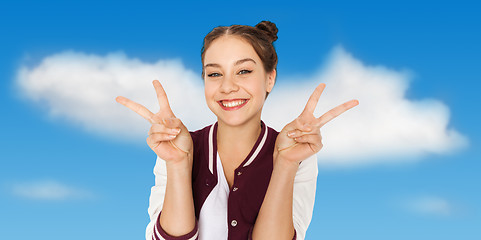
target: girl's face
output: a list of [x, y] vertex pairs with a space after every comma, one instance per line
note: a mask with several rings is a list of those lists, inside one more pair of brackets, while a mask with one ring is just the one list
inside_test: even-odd
[[239, 37], [233, 36], [222, 36], [212, 42], [210, 46], [205, 53], [204, 58], [205, 97], [208, 106], [217, 117], [219, 122], [225, 124], [232, 126], [239, 126], [253, 121], [256, 122], [260, 121], [262, 108], [266, 97], [266, 93], [271, 91], [275, 82], [276, 70], [266, 73], [262, 62], [252, 46], [246, 41]]

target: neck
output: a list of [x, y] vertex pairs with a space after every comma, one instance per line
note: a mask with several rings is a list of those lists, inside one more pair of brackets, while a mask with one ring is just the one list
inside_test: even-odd
[[236, 126], [230, 126], [220, 121], [218, 122], [217, 133], [217, 144], [219, 152], [229, 152], [234, 153], [239, 151], [243, 152], [248, 151], [246, 154], [250, 151], [255, 144], [261, 132], [261, 123], [260, 119], [256, 121], [250, 121], [242, 125]]

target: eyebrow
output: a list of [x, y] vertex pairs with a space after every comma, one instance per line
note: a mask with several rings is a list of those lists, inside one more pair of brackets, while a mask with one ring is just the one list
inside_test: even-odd
[[252, 61], [255, 65], [256, 63], [253, 59], [249, 58], [245, 58], [237, 61], [236, 62], [234, 65], [239, 65], [245, 62]]
[[[249, 58], [246, 58], [236, 61], [234, 65], [239, 65], [245, 62], [251, 61], [252, 62], [255, 64], [257, 64], [253, 59]], [[211, 67], [220, 67], [220, 65], [216, 63], [209, 63], [205, 65], [204, 68]]]

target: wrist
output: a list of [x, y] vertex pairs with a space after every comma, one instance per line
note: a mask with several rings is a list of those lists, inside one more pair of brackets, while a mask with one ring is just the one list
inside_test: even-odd
[[192, 165], [192, 156], [193, 155], [189, 154], [187, 155], [186, 155], [180, 159], [175, 161], [167, 161], [166, 163], [166, 167], [168, 172], [180, 172], [178, 173], [184, 172], [191, 173]]
[[274, 169], [278, 169], [289, 173], [296, 173], [299, 167], [299, 163], [298, 162], [290, 161], [277, 155], [278, 156], [274, 158]]

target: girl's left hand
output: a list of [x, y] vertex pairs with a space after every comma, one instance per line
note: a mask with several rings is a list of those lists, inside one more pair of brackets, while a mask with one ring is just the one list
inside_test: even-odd
[[276, 140], [274, 154], [274, 160], [282, 159], [294, 163], [299, 163], [321, 150], [322, 146], [320, 128], [328, 122], [346, 111], [359, 104], [358, 100], [351, 100], [332, 109], [318, 118], [313, 115], [318, 101], [326, 85], [322, 83], [316, 87], [316, 89], [310, 97], [302, 113], [293, 121], [285, 126], [279, 134]]

